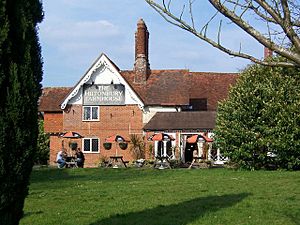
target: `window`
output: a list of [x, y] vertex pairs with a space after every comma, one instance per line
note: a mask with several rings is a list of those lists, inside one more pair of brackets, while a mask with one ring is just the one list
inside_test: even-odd
[[183, 108], [183, 111], [207, 111], [207, 99], [200, 99], [194, 98], [196, 99], [190, 99], [189, 106], [185, 108]]
[[99, 152], [99, 139], [97, 138], [84, 138], [83, 141], [83, 152]]
[[84, 106], [83, 109], [83, 120], [86, 121], [99, 121], [99, 106]]

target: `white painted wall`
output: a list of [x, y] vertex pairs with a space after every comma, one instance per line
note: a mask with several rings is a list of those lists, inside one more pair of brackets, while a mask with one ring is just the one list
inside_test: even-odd
[[[104, 71], [96, 71], [92, 74], [90, 78], [86, 83], [87, 84], [92, 84], [93, 81], [95, 85], [102, 84], [112, 84], [110, 83], [117, 84], [121, 84], [125, 85], [125, 104], [128, 105], [138, 105], [137, 97], [135, 93], [131, 90], [128, 84], [121, 78], [120, 74], [114, 73], [107, 69], [102, 70]], [[70, 99], [69, 104], [82, 104], [82, 99], [83, 89], [81, 86], [80, 89], [77, 94], [77, 95]]]
[[112, 84], [110, 83], [119, 84], [123, 84], [125, 87], [125, 105], [138, 105], [142, 110], [144, 106], [142, 102], [132, 89], [127, 83], [125, 79], [121, 76], [119, 72], [106, 56], [102, 53], [101, 55], [92, 66], [88, 71], [77, 84], [61, 105], [61, 109], [65, 108], [67, 104], [82, 104], [82, 92], [83, 94], [82, 86], [85, 84]]
[[182, 110], [178, 107], [170, 107], [154, 106], [146, 106], [144, 107], [143, 118], [143, 122], [144, 124], [148, 123], [153, 116], [158, 112], [177, 112]]

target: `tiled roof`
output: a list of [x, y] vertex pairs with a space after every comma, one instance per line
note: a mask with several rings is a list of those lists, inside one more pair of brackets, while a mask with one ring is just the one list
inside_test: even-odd
[[[194, 98], [207, 98], [207, 108], [210, 112], [216, 110], [217, 106], [217, 102], [227, 97], [229, 87], [234, 84], [238, 76], [236, 73], [219, 73], [197, 72], [190, 72], [187, 70], [152, 70], [147, 80], [146, 84], [140, 84], [134, 83], [134, 71], [121, 71], [120, 73], [137, 94], [141, 98], [145, 105], [179, 106], [185, 105], [189, 105], [189, 99]], [[39, 111], [61, 111], [60, 105], [72, 88], [59, 87], [57, 88], [44, 88], [43, 93], [40, 99]]]
[[134, 83], [134, 71], [122, 71], [121, 74], [136, 92], [143, 101], [145, 105], [189, 105], [189, 98], [207, 98], [208, 106], [208, 110], [216, 110], [218, 101], [226, 98], [227, 96], [230, 85], [234, 85], [239, 74], [235, 73], [220, 73], [198, 72], [190, 72], [187, 70], [152, 70], [146, 84], [138, 84]]
[[189, 74], [188, 70], [152, 70], [150, 75], [147, 80], [146, 84], [138, 84], [134, 83], [134, 71], [122, 71], [121, 74], [126, 80], [129, 84], [136, 92], [140, 98], [141, 98], [145, 105], [187, 105], [189, 102], [189, 84], [187, 78]]
[[230, 86], [234, 85], [238, 77], [238, 73], [220, 73], [200, 72], [190, 72], [189, 80], [190, 86], [189, 93], [191, 98], [207, 98], [207, 108], [212, 111], [216, 110], [217, 106], [217, 102], [226, 98], [228, 94]]
[[42, 94], [40, 98], [39, 105], [39, 111], [42, 112], [57, 112], [62, 111], [60, 107], [60, 103], [61, 104], [63, 100], [70, 91], [73, 88], [67, 87], [45, 87], [47, 88], [43, 88]]
[[193, 112], [160, 112], [156, 113], [148, 123], [144, 126], [144, 130], [148, 131], [152, 131], [179, 130], [195, 130], [193, 129], [202, 130], [210, 130], [215, 127], [216, 113], [215, 111], [197, 111]]

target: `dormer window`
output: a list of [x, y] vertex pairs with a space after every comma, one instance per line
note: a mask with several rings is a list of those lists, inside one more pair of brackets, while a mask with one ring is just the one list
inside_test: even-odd
[[183, 111], [207, 111], [207, 99], [205, 98], [193, 98], [195, 99], [190, 99], [189, 104], [190, 105], [185, 107], [184, 106]]
[[207, 111], [207, 99], [205, 98], [193, 98], [195, 99], [190, 99], [190, 106], [192, 106], [191, 112], [192, 111]]
[[99, 121], [99, 106], [83, 106], [83, 121]]

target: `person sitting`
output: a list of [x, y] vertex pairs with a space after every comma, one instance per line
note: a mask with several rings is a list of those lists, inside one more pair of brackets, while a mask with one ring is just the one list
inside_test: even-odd
[[78, 167], [83, 168], [85, 159], [84, 155], [80, 149], [79, 147], [78, 150], [77, 148], [75, 155], [76, 153], [76, 162]]
[[58, 168], [64, 168], [66, 164], [66, 160], [65, 159], [67, 154], [66, 153], [65, 149], [60, 150], [57, 154], [56, 161], [58, 164]]

